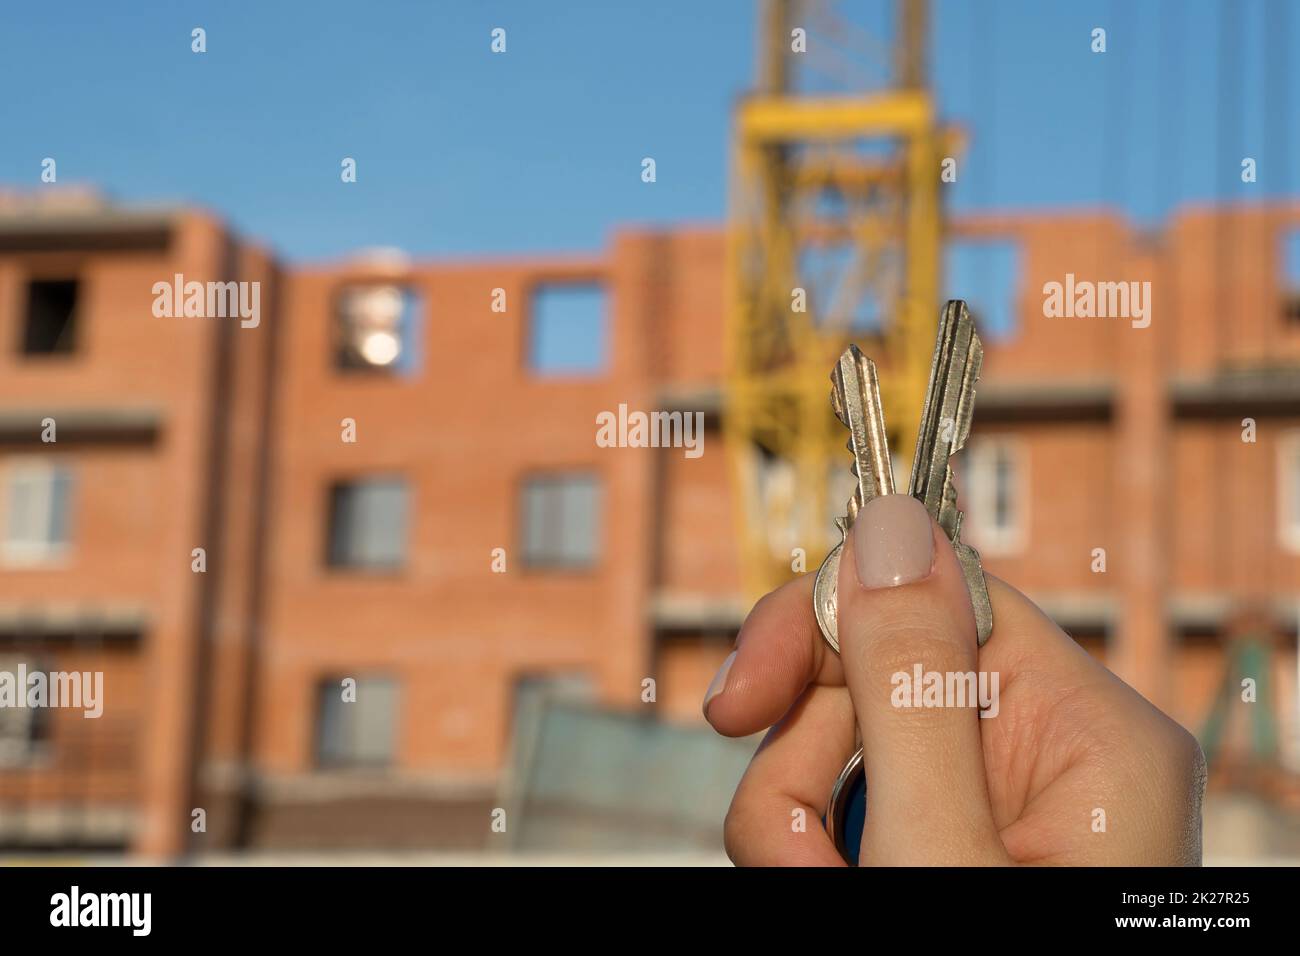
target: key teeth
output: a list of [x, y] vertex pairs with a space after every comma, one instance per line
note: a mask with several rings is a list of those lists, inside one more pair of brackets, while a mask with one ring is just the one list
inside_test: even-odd
[[938, 515], [936, 515], [936, 520], [951, 540], [956, 541], [957, 516], [961, 513], [957, 510], [957, 491], [954, 484], [952, 471], [950, 467], [946, 471], [944, 486]]
[[[969, 437], [973, 415], [975, 385], [982, 369], [983, 348], [963, 301], [951, 299], [943, 311], [923, 409], [921, 429], [908, 492], [929, 506], [936, 505], [933, 515], [953, 545], [963, 571], [974, 612], [979, 644], [983, 646], [992, 630], [992, 611], [979, 553], [959, 539], [964, 515], [957, 507], [957, 492], [950, 463], [940, 471], [938, 456], [946, 450], [948, 459], [964, 448]], [[832, 372], [831, 404], [837, 418], [851, 432], [846, 447], [852, 457], [850, 472], [857, 480], [844, 517], [836, 517], [835, 524], [845, 538], [864, 504], [864, 498], [885, 488], [889, 476], [875, 473], [882, 467], [876, 459], [866, 458], [867, 475], [860, 475], [859, 450], [854, 447], [853, 426], [849, 420], [849, 398], [846, 394], [850, 378], [855, 379], [862, 391], [875, 391], [872, 407], [880, 415], [876, 366], [852, 344], [841, 355]], [[960, 387], [957, 407], [950, 407], [952, 435], [946, 443], [936, 429], [945, 402], [940, 401], [944, 388]], [[877, 425], [866, 440], [871, 445], [874, 434], [883, 432], [883, 425]], [[942, 474], [942, 485], [937, 496], [933, 484]], [[823, 632], [838, 652], [838, 647], [823, 624]], [[951, 380], [959, 367], [963, 375], [959, 382]], [[854, 369], [847, 369], [846, 358], [853, 360]], [[962, 356], [962, 339], [966, 345]]]
[[836, 417], [841, 423], [847, 427], [846, 413], [844, 407], [844, 402], [840, 387], [836, 380], [836, 376], [832, 373], [832, 378], [833, 386], [831, 390], [831, 401], [832, 409]]
[[[870, 446], [877, 434], [884, 434], [883, 421], [877, 421], [881, 417], [876, 366], [856, 345], [850, 344], [840, 355], [831, 374], [831, 404], [838, 420], [849, 432], [845, 447], [851, 458], [849, 471], [855, 480], [855, 487], [848, 503], [845, 526], [851, 525], [868, 498], [881, 492], [886, 485], [886, 478], [879, 474], [879, 465], [868, 448], [859, 445]], [[852, 409], [858, 409], [870, 420], [859, 423], [853, 421]]]

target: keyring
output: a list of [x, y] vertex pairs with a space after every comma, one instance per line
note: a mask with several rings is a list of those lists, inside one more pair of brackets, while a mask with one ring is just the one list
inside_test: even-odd
[[832, 789], [825, 816], [825, 828], [834, 845], [846, 863], [852, 866], [858, 865], [862, 830], [865, 823], [866, 803], [866, 786], [863, 762], [864, 754], [860, 747], [842, 769]]

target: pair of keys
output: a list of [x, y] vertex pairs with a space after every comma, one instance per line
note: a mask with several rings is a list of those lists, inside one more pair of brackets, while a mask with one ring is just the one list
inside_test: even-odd
[[[976, 619], [978, 642], [982, 647], [992, 631], [992, 612], [979, 554], [960, 540], [962, 514], [957, 508], [950, 458], [965, 446], [970, 430], [983, 349], [964, 301], [951, 299], [942, 311], [908, 491], [921, 502], [951, 541], [964, 574]], [[837, 585], [840, 560], [844, 542], [861, 508], [874, 497], [894, 493], [894, 483], [876, 365], [853, 344], [840, 357], [832, 374], [831, 402], [837, 417], [848, 429], [856, 485], [845, 516], [835, 520], [842, 537], [818, 569], [814, 587], [814, 611], [822, 636], [838, 654]], [[846, 764], [834, 786], [825, 817], [826, 830], [843, 858], [851, 865], [856, 865], [866, 800], [863, 752], [860, 747]]]

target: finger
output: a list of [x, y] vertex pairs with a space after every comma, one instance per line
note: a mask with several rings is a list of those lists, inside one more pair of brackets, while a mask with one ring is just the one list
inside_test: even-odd
[[[968, 687], [966, 675], [979, 687], [975, 622], [962, 571], [950, 544], [918, 500], [900, 493], [872, 499], [858, 513], [841, 562], [838, 590], [840, 650], [862, 737], [867, 778], [868, 810], [862, 845], [862, 862], [884, 865], [971, 865], [1005, 862], [1006, 857], [995, 828], [987, 790], [977, 700], [953, 700], [943, 692]], [[933, 681], [938, 679], [939, 694], [933, 696]]]
[[855, 747], [853, 707], [845, 688], [811, 686], [769, 733], [739, 784], [726, 818], [724, 840], [728, 855], [739, 866], [843, 866], [843, 862], [820, 821], [835, 780]]
[[812, 608], [813, 574], [806, 574], [761, 598], [743, 624], [737, 639], [737, 648], [714, 677], [704, 701], [704, 716], [717, 731], [727, 736], [747, 736], [775, 724], [810, 684], [843, 685], [840, 661], [821, 636]]

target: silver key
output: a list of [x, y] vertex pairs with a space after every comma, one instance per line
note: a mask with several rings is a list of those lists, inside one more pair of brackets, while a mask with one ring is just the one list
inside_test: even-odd
[[831, 399], [836, 416], [850, 430], [848, 448], [853, 454], [852, 472], [858, 480], [844, 516], [835, 520], [842, 539], [828, 555], [819, 569], [814, 583], [814, 601], [815, 615], [824, 638], [835, 651], [839, 652], [837, 629], [837, 584], [839, 563], [844, 541], [860, 509], [873, 497], [894, 493], [893, 477], [876, 365], [853, 344], [841, 354], [831, 377], [833, 385]]
[[[924, 404], [909, 489], [949, 537], [964, 573], [976, 619], [978, 644], [983, 645], [992, 631], [992, 613], [978, 552], [960, 540], [962, 514], [956, 507], [957, 496], [950, 464], [951, 456], [961, 450], [969, 437], [974, 404], [974, 391], [982, 363], [982, 347], [964, 302], [952, 299], [943, 310]], [[894, 490], [876, 366], [853, 345], [841, 355], [833, 375], [832, 405], [838, 418], [849, 429], [854, 473], [858, 480], [845, 517], [836, 520], [842, 538], [822, 564], [814, 583], [814, 611], [824, 638], [838, 654], [837, 585], [839, 562], [845, 538], [861, 508], [872, 498]], [[825, 826], [834, 845], [849, 865], [857, 863], [847, 844], [846, 823], [851, 793], [864, 772], [864, 754], [860, 746], [843, 768], [834, 785], [826, 811]]]
[[963, 448], [969, 436], [974, 407], [975, 387], [981, 369], [983, 349], [966, 306], [962, 300], [949, 300], [942, 313], [922, 415], [908, 493], [920, 500], [950, 539], [964, 574], [974, 611], [979, 646], [986, 642], [992, 630], [992, 612], [978, 551], [960, 541], [962, 514], [956, 507], [957, 493], [950, 464], [951, 457]]

